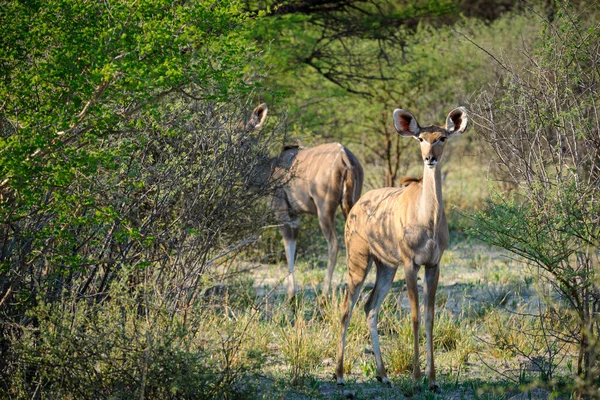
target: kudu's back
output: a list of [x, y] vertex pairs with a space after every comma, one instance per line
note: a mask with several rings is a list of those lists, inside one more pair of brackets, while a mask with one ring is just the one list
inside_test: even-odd
[[336, 208], [339, 203], [346, 217], [360, 196], [364, 179], [364, 173], [362, 167], [352, 152], [338, 143], [328, 143], [309, 148], [295, 148], [286, 150], [280, 154], [274, 175], [286, 181], [284, 185], [285, 196], [291, 211], [298, 214], [304, 213], [318, 215], [321, 210]]

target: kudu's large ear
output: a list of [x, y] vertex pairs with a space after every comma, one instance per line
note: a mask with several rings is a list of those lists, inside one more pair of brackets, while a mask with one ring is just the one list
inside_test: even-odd
[[419, 125], [415, 117], [411, 113], [401, 109], [396, 109], [393, 113], [393, 119], [395, 128], [400, 135], [408, 137], [414, 137], [418, 136], [420, 129]]
[[249, 131], [261, 128], [263, 123], [265, 120], [268, 113], [268, 106], [264, 103], [258, 106], [253, 110], [252, 115], [245, 128]]
[[467, 128], [468, 122], [468, 115], [464, 107], [458, 107], [450, 112], [447, 117], [446, 122], [446, 129], [450, 134], [449, 136], [456, 136], [464, 133]]

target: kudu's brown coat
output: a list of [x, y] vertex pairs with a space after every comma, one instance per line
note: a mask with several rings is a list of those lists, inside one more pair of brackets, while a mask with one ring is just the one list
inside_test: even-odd
[[[312, 214], [318, 217], [320, 227], [328, 243], [328, 269], [323, 287], [325, 292], [330, 289], [333, 272], [336, 264], [339, 247], [335, 231], [334, 218], [338, 204], [346, 217], [360, 196], [364, 178], [362, 166], [352, 152], [338, 143], [328, 143], [309, 148], [287, 148], [269, 164], [271, 179], [282, 183], [272, 198], [272, 208], [279, 223], [284, 243], [289, 272], [287, 293], [290, 298], [295, 292], [294, 268], [296, 245], [299, 230], [301, 214]], [[250, 124], [260, 126], [266, 116], [267, 108], [263, 103], [254, 110]]]
[[441, 180], [441, 160], [444, 144], [447, 138], [463, 133], [467, 127], [468, 117], [464, 108], [458, 108], [449, 113], [445, 127], [434, 126], [420, 127], [412, 114], [400, 109], [394, 111], [394, 125], [401, 136], [413, 137], [419, 140], [424, 164], [424, 171], [422, 180], [406, 179], [401, 188], [383, 188], [370, 191], [361, 197], [348, 216], [345, 231], [348, 273], [348, 287], [342, 307], [341, 336], [338, 351], [336, 374], [338, 383], [343, 383], [343, 357], [347, 329], [353, 307], [373, 262], [376, 266], [376, 280], [375, 285], [364, 307], [373, 344], [378, 379], [389, 383], [381, 355], [377, 330], [377, 313], [392, 284], [398, 266], [404, 267], [408, 296], [411, 308], [414, 339], [413, 378], [418, 379], [421, 375], [418, 349], [420, 321], [418, 298], [417, 274], [421, 266], [425, 267], [424, 305], [427, 348], [427, 372], [431, 389], [436, 387], [432, 337], [435, 297], [439, 276], [439, 262], [448, 242], [448, 228], [443, 206]]

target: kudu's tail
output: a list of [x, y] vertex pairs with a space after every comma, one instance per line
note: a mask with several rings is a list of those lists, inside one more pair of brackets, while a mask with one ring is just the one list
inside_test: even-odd
[[344, 148], [343, 160], [346, 167], [343, 177], [343, 186], [341, 207], [346, 219], [351, 209], [360, 197], [362, 190], [364, 175], [362, 167], [356, 158], [348, 149]]

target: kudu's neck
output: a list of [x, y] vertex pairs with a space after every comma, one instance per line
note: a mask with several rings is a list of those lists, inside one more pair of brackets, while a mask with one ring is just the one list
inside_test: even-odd
[[424, 171], [422, 185], [422, 191], [421, 195], [418, 219], [421, 226], [429, 227], [434, 233], [434, 237], [437, 233], [443, 211], [442, 187], [441, 182], [441, 166], [439, 162], [433, 169], [427, 166], [424, 167]]
[[265, 187], [269, 182], [272, 178], [272, 174], [277, 163], [278, 157], [272, 157], [270, 158], [266, 158], [258, 162], [254, 165], [252, 169], [250, 178], [247, 183], [248, 186], [253, 189]]

